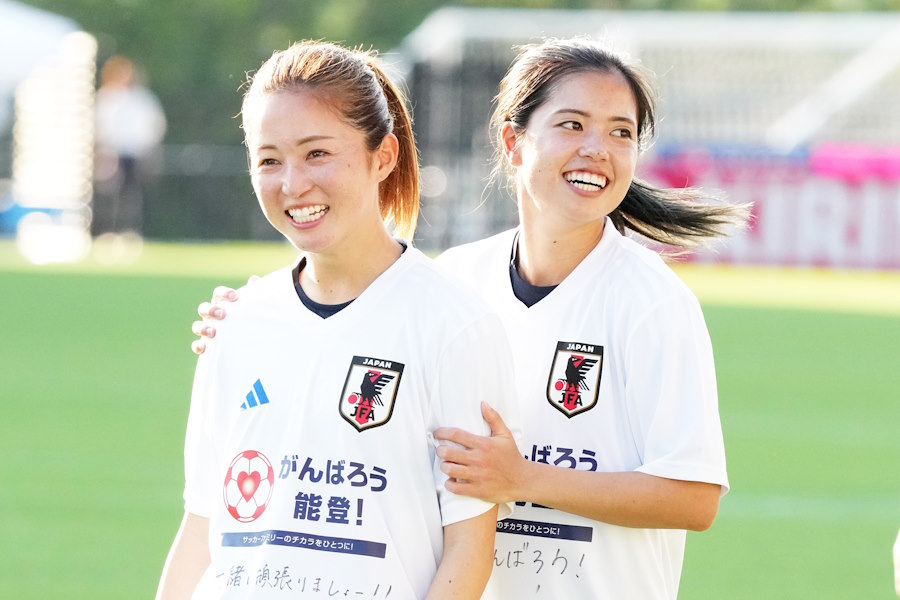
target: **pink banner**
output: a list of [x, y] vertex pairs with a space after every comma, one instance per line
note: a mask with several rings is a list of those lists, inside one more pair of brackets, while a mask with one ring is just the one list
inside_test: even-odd
[[717, 154], [692, 150], [655, 158], [643, 173], [648, 179], [670, 186], [692, 185], [724, 192], [731, 201], [753, 203], [753, 220], [749, 228], [708, 250], [696, 252], [693, 261], [742, 264], [887, 269], [900, 269], [900, 148], [880, 149], [841, 145], [827, 145], [818, 148], [807, 156], [777, 157], [763, 155]]

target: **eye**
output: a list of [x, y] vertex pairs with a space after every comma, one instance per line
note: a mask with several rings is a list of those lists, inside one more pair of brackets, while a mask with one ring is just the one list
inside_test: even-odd
[[562, 122], [559, 126], [563, 128], [575, 131], [582, 131], [582, 126], [580, 122], [571, 120]]
[[257, 163], [257, 166], [261, 168], [264, 167], [273, 166], [278, 164], [277, 160], [273, 158], [260, 158]]
[[307, 155], [307, 159], [313, 159], [325, 157], [328, 153], [323, 150], [317, 149], [310, 151]]
[[612, 135], [616, 137], [628, 138], [629, 139], [634, 138], [631, 130], [627, 128], [620, 128], [613, 131]]

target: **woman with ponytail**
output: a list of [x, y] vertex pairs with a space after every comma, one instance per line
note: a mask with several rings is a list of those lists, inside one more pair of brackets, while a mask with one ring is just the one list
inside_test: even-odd
[[366, 598], [479, 598], [490, 573], [497, 515], [507, 515], [510, 508], [447, 491], [432, 432], [441, 424], [489, 435], [479, 404], [480, 395], [503, 399], [513, 375], [502, 322], [474, 294], [450, 283], [424, 255], [410, 245], [418, 210], [418, 164], [405, 98], [369, 53], [324, 43], [304, 42], [272, 55], [252, 78], [243, 101], [242, 120], [253, 188], [266, 218], [301, 252], [295, 264], [265, 276], [242, 291], [242, 300], [197, 365], [185, 445], [185, 515], [164, 568], [158, 598], [278, 598], [317, 593]]
[[[670, 599], [677, 597], [687, 530], [702, 531], [711, 526], [728, 487], [711, 343], [697, 299], [655, 253], [626, 234], [631, 233], [680, 251], [694, 247], [746, 223], [747, 207], [728, 204], [697, 189], [661, 189], [634, 177], [637, 158], [653, 137], [656, 120], [656, 94], [651, 74], [625, 55], [588, 39], [548, 40], [523, 47], [500, 85], [491, 125], [498, 157], [495, 176], [508, 176], [517, 198], [520, 224], [516, 229], [445, 252], [438, 261], [472, 286], [502, 318], [514, 353], [516, 395], [523, 419], [524, 438], [519, 445], [489, 395], [483, 394], [483, 413], [493, 433], [489, 437], [454, 426], [438, 428], [434, 437], [452, 443], [438, 447], [448, 491], [493, 502], [517, 502], [514, 518], [498, 523], [494, 567], [484, 598]], [[220, 288], [211, 304], [200, 305], [201, 316], [221, 319], [225, 311], [214, 303], [231, 298]], [[195, 324], [194, 332], [207, 338], [216, 333], [208, 322]]]
[[697, 299], [655, 253], [623, 234], [630, 232], [677, 249], [688, 249], [745, 222], [747, 209], [718, 201], [695, 189], [659, 189], [634, 177], [638, 155], [652, 137], [656, 121], [655, 92], [649, 73], [623, 55], [590, 40], [552, 40], [523, 48], [501, 83], [492, 120], [499, 173], [508, 173], [518, 201], [520, 227], [492, 238], [447, 251], [439, 260], [474, 285], [504, 319], [513, 352], [524, 439], [518, 446], [498, 413], [486, 405], [484, 413], [494, 435], [486, 438], [457, 428], [439, 428], [435, 437], [456, 443], [439, 449], [451, 491], [492, 501], [518, 500], [515, 519], [544, 526], [557, 535], [544, 536], [498, 527], [495, 555], [504, 557], [528, 544], [528, 555], [545, 561], [543, 569], [497, 565], [487, 588], [498, 598], [676, 598], [687, 531], [710, 528], [728, 486], [711, 344]]

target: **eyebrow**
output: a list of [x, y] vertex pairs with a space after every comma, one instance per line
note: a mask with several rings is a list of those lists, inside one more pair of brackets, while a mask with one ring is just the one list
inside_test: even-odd
[[[581, 109], [569, 108], [564, 108], [555, 110], [553, 114], [564, 114], [562, 113], [576, 114], [587, 118], [591, 117], [591, 114]], [[631, 125], [636, 126], [635, 120], [629, 117], [623, 116], [613, 116], [608, 119], [615, 122], [623, 122]]]
[[[300, 139], [296, 141], [294, 145], [298, 147], [309, 143], [318, 141], [325, 140], [333, 139], [333, 136], [321, 135], [312, 135]], [[263, 144], [258, 146], [257, 145], [257, 150], [273, 150], [277, 149], [276, 145], [270, 144]]]

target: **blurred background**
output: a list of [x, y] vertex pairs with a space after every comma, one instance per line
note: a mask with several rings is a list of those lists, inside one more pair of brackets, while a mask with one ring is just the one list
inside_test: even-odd
[[[0, 234], [14, 236], [23, 221], [47, 226], [51, 221], [65, 231], [72, 257], [85, 253], [90, 242], [72, 227], [92, 234], [133, 232], [152, 240], [275, 240], [279, 235], [265, 222], [252, 196], [237, 118], [242, 81], [274, 50], [302, 38], [321, 38], [376, 47], [410, 91], [423, 168], [423, 208], [416, 243], [425, 250], [439, 250], [511, 226], [516, 208], [499, 186], [484, 189], [490, 166], [490, 142], [486, 127], [497, 84], [513, 56], [513, 46], [546, 36], [589, 35], [608, 39], [638, 57], [660, 77], [662, 119], [657, 142], [642, 159], [642, 176], [671, 185], [702, 185], [725, 190], [733, 200], [755, 202], [755, 227], [724, 248], [695, 259], [757, 264], [900, 268], [900, 212], [896, 207], [900, 177], [900, 17], [897, 0], [746, 3], [724, 0], [606, 2], [568, 1], [493, 2], [489, 8], [473, 2], [375, 1], [337, 0], [330, 2], [146, 1], [0, 0], [3, 61], [0, 73]], [[121, 98], [125, 87], [142, 88], [149, 99]], [[116, 61], [132, 60], [131, 73], [115, 75]], [[124, 151], [135, 164], [115, 162]]]
[[181, 513], [181, 448], [193, 367], [189, 326], [196, 306], [216, 284], [240, 285], [247, 277], [285, 264], [293, 255], [260, 213], [251, 189], [238, 119], [242, 83], [273, 51], [305, 37], [375, 48], [409, 91], [422, 163], [423, 197], [416, 245], [432, 253], [515, 225], [515, 204], [502, 186], [487, 186], [491, 151], [487, 125], [497, 84], [519, 45], [546, 36], [586, 35], [611, 40], [657, 73], [661, 94], [657, 140], [638, 164], [640, 176], [670, 186], [696, 185], [724, 191], [731, 200], [753, 202], [753, 226], [714, 248], [688, 256], [675, 268], [701, 298], [715, 347], [732, 490], [712, 531], [689, 536], [681, 598], [893, 598], [890, 549], [900, 523], [900, 22], [900, 0], [637, 0], [629, 1], [225, 0], [0, 0], [0, 399], [0, 443], [8, 459], [0, 461], [0, 596], [11, 598], [150, 598]]

